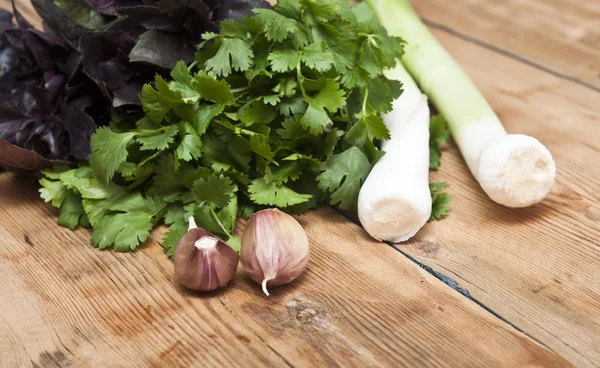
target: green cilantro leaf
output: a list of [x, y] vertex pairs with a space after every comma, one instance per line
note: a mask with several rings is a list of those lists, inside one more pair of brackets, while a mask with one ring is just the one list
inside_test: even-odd
[[376, 114], [365, 115], [361, 112], [355, 116], [360, 120], [347, 132], [347, 138], [352, 138], [357, 139], [361, 137], [365, 132], [369, 139], [383, 139], [388, 140], [391, 138], [390, 133], [388, 129], [380, 116]]
[[448, 205], [451, 200], [450, 195], [443, 190], [448, 188], [448, 184], [444, 182], [439, 182], [437, 183], [430, 183], [430, 188], [432, 199], [432, 212], [430, 218], [428, 222], [439, 219], [443, 217], [447, 214], [450, 209]]
[[280, 101], [280, 96], [276, 95], [270, 95], [266, 96], [262, 96], [262, 99], [264, 103], [272, 106], [277, 106], [277, 105]]
[[303, 114], [306, 110], [308, 105], [304, 99], [300, 96], [295, 96], [297, 97], [283, 99], [277, 107], [278, 113], [286, 117], [289, 117], [294, 115]]
[[314, 69], [320, 72], [325, 72], [331, 69], [334, 62], [334, 58], [332, 53], [325, 50], [325, 42], [317, 42], [305, 47], [302, 53], [302, 60], [309, 68]]
[[58, 224], [70, 228], [72, 231], [80, 225], [80, 220], [85, 213], [82, 203], [81, 197], [73, 192], [74, 191], [69, 191], [62, 204], [60, 207], [60, 213], [58, 219]]
[[[225, 19], [219, 23], [220, 33], [223, 36], [228, 37], [232, 37], [245, 38], [246, 36], [247, 30], [243, 23], [241, 23], [232, 19]], [[212, 38], [218, 37], [219, 35], [213, 34]]]
[[224, 38], [215, 56], [205, 62], [206, 70], [211, 71], [216, 75], [226, 77], [232, 73], [232, 69], [236, 71], [246, 71], [251, 67], [254, 54], [251, 48], [244, 40], [237, 38]]
[[163, 194], [167, 194], [179, 191], [184, 188], [183, 181], [183, 172], [178, 172], [175, 168], [175, 162], [173, 154], [169, 153], [161, 156], [157, 159], [157, 163], [155, 167], [155, 174], [153, 178], [153, 187]]
[[206, 131], [211, 121], [223, 112], [225, 106], [220, 104], [204, 104], [197, 107], [195, 107], [188, 105], [183, 106], [176, 109], [176, 114], [182, 119], [191, 123], [199, 135], [203, 135]]
[[171, 76], [173, 79], [173, 81], [169, 83], [169, 87], [172, 91], [179, 92], [183, 101], [186, 103], [196, 103], [200, 97], [199, 93], [194, 86], [189, 72], [186, 65], [184, 61], [179, 61], [171, 72]]
[[360, 63], [361, 67], [365, 69], [369, 74], [371, 78], [375, 78], [382, 75], [384, 66], [386, 65], [386, 61], [385, 56], [383, 52], [377, 42], [376, 38], [373, 36], [368, 36], [363, 42], [363, 43], [359, 50], [359, 54], [361, 59]]
[[436, 170], [440, 168], [441, 162], [441, 145], [443, 144], [449, 139], [450, 135], [447, 122], [441, 115], [436, 115], [431, 119], [430, 124], [430, 162], [429, 166], [431, 170]]
[[276, 116], [276, 112], [272, 106], [266, 104], [261, 101], [256, 100], [246, 106], [242, 107], [238, 112], [238, 117], [246, 126], [250, 126], [254, 124], [267, 124], [271, 122]]
[[281, 124], [282, 128], [276, 130], [277, 134], [284, 140], [293, 140], [298, 138], [304, 135], [305, 131], [296, 119], [290, 117], [285, 119]]
[[262, 26], [268, 40], [277, 42], [281, 42], [288, 38], [289, 33], [302, 32], [296, 20], [288, 18], [284, 15], [280, 14], [273, 10], [260, 8], [255, 8], [254, 11], [257, 19]]
[[169, 257], [173, 257], [177, 245], [181, 237], [188, 231], [189, 221], [189, 217], [193, 215], [192, 207], [185, 207], [182, 205], [176, 204], [168, 205], [164, 220], [165, 224], [169, 225], [169, 230], [162, 239], [162, 245], [168, 249], [167, 253]]
[[90, 222], [94, 226], [106, 215], [111, 211], [119, 210], [128, 211], [132, 209], [144, 209], [146, 205], [140, 193], [139, 192], [135, 192], [128, 194], [124, 192], [120, 194], [111, 196], [105, 199], [83, 199], [83, 206]]
[[278, 184], [283, 184], [289, 181], [293, 181], [298, 180], [303, 170], [302, 166], [298, 160], [290, 160], [290, 162], [282, 165], [271, 171], [271, 174], [264, 178], [269, 185], [272, 181]]
[[178, 127], [174, 125], [166, 127], [163, 131], [156, 134], [148, 135], [138, 135], [135, 140], [141, 145], [140, 150], [164, 150], [168, 148], [170, 144], [174, 143], [174, 137], [178, 132]]
[[53, 207], [60, 208], [69, 193], [67, 186], [61, 181], [57, 181], [49, 180], [44, 178], [39, 181], [42, 187], [39, 191], [41, 198], [45, 200], [45, 202], [51, 202]]
[[317, 176], [318, 187], [322, 190], [331, 193], [331, 198], [330, 203], [344, 209], [355, 207], [361, 185], [367, 177], [371, 169], [371, 165], [365, 154], [357, 147], [353, 147], [341, 153], [332, 156], [321, 166], [322, 173]]
[[284, 73], [296, 69], [301, 54], [300, 51], [295, 50], [291, 49], [283, 49], [279, 50], [275, 50], [269, 53], [268, 58], [272, 71], [278, 73]]
[[298, 84], [296, 80], [291, 78], [282, 78], [275, 87], [271, 90], [276, 93], [282, 97], [292, 97], [296, 95], [297, 89]]
[[340, 89], [339, 83], [332, 81], [327, 81], [322, 88], [316, 95], [309, 99], [309, 105], [303, 116], [300, 120], [300, 125], [307, 130], [313, 135], [319, 135], [330, 131], [333, 126], [333, 122], [325, 109], [327, 109], [330, 113], [334, 113], [345, 105], [344, 91]]
[[171, 90], [166, 81], [160, 76], [156, 74], [155, 81], [155, 90], [151, 85], [147, 84], [142, 87], [141, 100], [142, 107], [147, 117], [151, 120], [159, 123], [163, 120], [165, 115], [175, 107], [183, 102], [181, 94], [178, 92]]
[[201, 71], [196, 74], [194, 78], [194, 84], [197, 90], [204, 99], [220, 104], [229, 104], [233, 98], [233, 94], [230, 87], [225, 80], [218, 80], [204, 72]]
[[260, 205], [268, 205], [280, 207], [286, 207], [306, 202], [313, 197], [310, 195], [297, 193], [285, 185], [279, 184], [275, 182], [267, 183], [263, 177], [252, 181], [248, 188], [251, 200]]
[[108, 127], [99, 127], [91, 138], [90, 144], [92, 153], [89, 158], [90, 165], [99, 176], [107, 182], [112, 178], [115, 172], [122, 163], [126, 161], [128, 153], [127, 146], [136, 134], [132, 132], [124, 133], [115, 133]]
[[270, 161], [274, 158], [274, 154], [272, 151], [270, 146], [268, 137], [261, 134], [256, 134], [250, 137], [250, 146], [253, 152]]
[[227, 206], [236, 190], [235, 186], [229, 178], [222, 175], [218, 176], [212, 175], [205, 179], [202, 178], [195, 181], [193, 186], [192, 193], [197, 202], [202, 206], [207, 203], [220, 208]]
[[184, 121], [180, 124], [183, 137], [175, 152], [175, 161], [177, 162], [180, 160], [189, 161], [200, 158], [202, 151], [202, 141], [196, 130], [194, 128], [190, 123]]
[[302, 127], [307, 130], [313, 135], [319, 135], [325, 132], [330, 131], [333, 126], [333, 122], [325, 110], [319, 104], [313, 103], [309, 103], [309, 105], [299, 122]]
[[136, 212], [132, 213], [120, 213], [103, 217], [94, 227], [91, 236], [92, 243], [102, 249], [113, 246], [116, 251], [124, 252], [134, 250], [139, 244], [147, 239], [153, 226], [151, 216], [142, 212]]
[[82, 166], [82, 167], [61, 172], [47, 170], [43, 173], [49, 178], [54, 178], [64, 183], [69, 190], [72, 190], [80, 194], [82, 198], [95, 199], [102, 199], [114, 196], [118, 196], [124, 192], [123, 188], [111, 182], [107, 183], [101, 182], [96, 178], [92, 169], [88, 166]]
[[[382, 79], [371, 79], [368, 84], [368, 93], [367, 102], [373, 110], [382, 112], [386, 113], [392, 111], [392, 103], [394, 99], [398, 97], [393, 94], [391, 85]], [[396, 89], [400, 87], [395, 86]]]
[[311, 103], [326, 109], [331, 113], [334, 113], [345, 106], [345, 94], [344, 90], [340, 89], [340, 84], [334, 81], [328, 80], [325, 84], [323, 88], [313, 97]]

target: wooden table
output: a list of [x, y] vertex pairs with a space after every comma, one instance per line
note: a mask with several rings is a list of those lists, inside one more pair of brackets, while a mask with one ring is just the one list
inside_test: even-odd
[[173, 278], [173, 266], [156, 240], [158, 233], [136, 253], [124, 254], [92, 248], [86, 230], [73, 232], [55, 225], [56, 211], [39, 199], [36, 185], [6, 172], [0, 176], [0, 367], [115, 366], [417, 366], [561, 366], [600, 367], [600, 1], [545, 0], [414, 0], [414, 5], [436, 35], [472, 77], [512, 133], [527, 133], [540, 139], [553, 152], [558, 166], [558, 179], [551, 195], [540, 205], [515, 211], [493, 204], [477, 186], [453, 143], [446, 146], [441, 170], [433, 175], [433, 180], [448, 180], [453, 199], [451, 215], [445, 220], [427, 225], [412, 242], [393, 246], [372, 241], [361, 228], [330, 208], [322, 208], [298, 218], [309, 234], [313, 258], [303, 278], [286, 287], [272, 288], [272, 297], [263, 296], [258, 286], [241, 273], [229, 287], [208, 295], [196, 295], [178, 287]]

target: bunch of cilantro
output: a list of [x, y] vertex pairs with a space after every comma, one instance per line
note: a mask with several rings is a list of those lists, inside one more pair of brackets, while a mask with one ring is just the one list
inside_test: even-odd
[[119, 251], [133, 250], [148, 237], [151, 229], [161, 221], [171, 226], [163, 242], [171, 255], [179, 239], [187, 230], [188, 218], [193, 215], [199, 226], [224, 237], [235, 247], [237, 242], [231, 235], [237, 216], [247, 217], [263, 207], [277, 207], [289, 212], [302, 213], [324, 202], [347, 210], [355, 206], [361, 184], [383, 152], [377, 150], [377, 140], [389, 139], [389, 133], [380, 116], [392, 109], [392, 101], [401, 94], [401, 84], [384, 78], [383, 70], [394, 65], [403, 52], [403, 40], [388, 35], [366, 3], [352, 8], [345, 0], [282, 0], [272, 9], [255, 9], [255, 16], [244, 18], [242, 22], [228, 20], [220, 23], [220, 33], [205, 33], [194, 62], [190, 66], [180, 61], [170, 73], [170, 81], [158, 75], [154, 83], [143, 86], [141, 100], [145, 116], [137, 119], [127, 116], [113, 119], [109, 127], [99, 128], [91, 139], [92, 152], [88, 166], [71, 169], [63, 168], [45, 172], [41, 192], [44, 199], [60, 209], [59, 223], [67, 227], [92, 226], [92, 244], [103, 248], [112, 247]]

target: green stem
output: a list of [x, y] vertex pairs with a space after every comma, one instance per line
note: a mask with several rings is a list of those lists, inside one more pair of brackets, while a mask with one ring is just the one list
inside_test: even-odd
[[159, 156], [163, 153], [163, 151], [159, 151], [157, 152], [143, 160], [139, 165], [139, 166], [143, 166], [144, 165], [148, 162], [153, 160]]
[[135, 132], [135, 135], [144, 136], [148, 136], [158, 134], [163, 132], [167, 130], [168, 128], [168, 126], [164, 127], [161, 127], [161, 128], [149, 131], [147, 131]]
[[213, 206], [209, 205], [209, 211], [223, 232], [225, 234], [229, 237], [231, 237], [231, 234], [227, 231], [222, 223], [219, 218], [215, 211]]
[[305, 100], [308, 100], [308, 97], [306, 93], [305, 89], [303, 85], [304, 78], [301, 72], [301, 59], [299, 56], [297, 64], [297, 78], [299, 86], [300, 86], [301, 92]]
[[232, 88], [231, 91], [232, 93], [236, 93], [243, 92], [251, 89], [249, 88], [251, 87], [241, 87], [239, 88]]
[[366, 106], [368, 98], [369, 93], [369, 89], [367, 88], [365, 88], [365, 90], [362, 105], [362, 114], [365, 115], [366, 115]]
[[[365, 87], [364, 94], [362, 105], [362, 113], [361, 111], [362, 118], [360, 119], [365, 119], [367, 115], [366, 107], [369, 94], [369, 89]], [[368, 124], [365, 124], [365, 130], [367, 137], [368, 140], [371, 141], [370, 132], [368, 128]]]
[[237, 128], [236, 126], [236, 132], [240, 132], [238, 133], [243, 134], [249, 136], [253, 136], [258, 134], [258, 133], [242, 128]]
[[188, 67], [188, 71], [190, 71], [197, 65], [197, 61], [195, 61], [191, 63]]
[[154, 217], [168, 206], [167, 205], [166, 203], [164, 204], [159, 208], [153, 212], [152, 211], [151, 217]]
[[234, 250], [238, 253], [240, 252], [240, 245], [241, 243], [239, 239], [229, 233], [220, 220], [218, 216], [215, 211], [213, 206], [209, 206], [209, 211], [220, 228], [223, 232], [223, 233], [227, 235], [228, 239], [227, 244]]

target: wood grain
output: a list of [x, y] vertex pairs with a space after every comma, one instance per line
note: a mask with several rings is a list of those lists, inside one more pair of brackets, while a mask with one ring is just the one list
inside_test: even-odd
[[[398, 246], [401, 250], [432, 269], [453, 279], [476, 299], [530, 335], [580, 367], [600, 367], [600, 192], [600, 93], [545, 72], [437, 29], [434, 33], [471, 76], [500, 116], [509, 132], [529, 134], [540, 139], [554, 155], [558, 167], [557, 182], [551, 195], [541, 204], [525, 210], [511, 210], [492, 203], [477, 185], [455, 147], [451, 145], [444, 156], [441, 170], [433, 175], [433, 180], [448, 180], [453, 199], [451, 216], [444, 221], [427, 225], [411, 243]], [[572, 56], [571, 48], [565, 47], [559, 51], [567, 59]], [[556, 28], [560, 28], [560, 14], [546, 20], [556, 22]], [[524, 13], [536, 1], [522, 2]], [[495, 18], [512, 19], [503, 13], [497, 13]], [[556, 62], [557, 56], [546, 56], [549, 62]], [[598, 57], [592, 62], [600, 62]]]
[[[307, 273], [299, 282], [276, 290], [269, 300], [242, 273], [227, 290], [201, 297], [178, 288], [172, 277], [172, 265], [156, 242], [151, 241], [139, 252], [128, 254], [98, 251], [89, 245], [89, 233], [57, 227], [54, 210], [39, 201], [35, 187], [12, 174], [0, 174], [0, 298], [0, 366], [188, 366], [192, 365], [297, 366], [333, 365], [356, 366], [564, 366], [569, 364], [445, 285], [390, 247], [367, 239], [363, 231], [327, 208], [301, 218], [313, 245], [313, 257]], [[524, 132], [540, 138], [554, 154], [558, 165], [558, 181], [552, 196], [541, 205], [520, 212], [491, 204], [474, 182], [454, 146], [447, 147], [442, 168], [432, 179], [449, 180], [454, 198], [452, 217], [427, 226], [415, 240], [398, 248], [440, 274], [452, 277], [478, 301], [578, 366], [596, 366], [600, 360], [600, 266], [598, 225], [600, 218], [598, 186], [600, 167], [599, 94], [498, 52], [443, 31], [435, 32], [479, 85], [511, 132]], [[459, 32], [503, 47], [542, 66], [595, 85], [592, 76], [598, 62], [597, 49], [581, 46], [595, 38], [597, 28], [585, 27], [584, 36], [565, 42], [558, 36], [592, 20], [597, 9], [592, 1], [561, 7], [565, 0], [490, 3], [476, 0], [458, 0], [449, 5], [439, 0], [420, 0], [413, 3], [424, 16]], [[537, 28], [515, 13], [535, 15]], [[566, 23], [563, 12], [578, 16]], [[7, 8], [8, 0], [0, 0], [0, 7]]]
[[311, 245], [311, 261], [305, 275], [291, 285], [272, 289], [272, 298], [263, 296], [259, 287], [240, 272], [227, 289], [201, 296], [178, 287], [173, 278], [172, 264], [156, 241], [149, 241], [139, 252], [122, 254], [90, 247], [88, 233], [83, 230], [73, 232], [55, 225], [55, 210], [40, 201], [34, 184], [25, 183], [22, 177], [3, 172], [0, 176], [0, 280], [0, 337], [0, 366], [80, 366], [84, 367], [141, 366], [336, 366], [541, 366], [570, 366], [566, 361], [521, 334], [448, 287], [386, 244], [374, 242], [358, 227], [330, 209], [322, 208], [298, 219], [308, 232]]
[[433, 25], [446, 28], [450, 32], [457, 32], [463, 37], [484, 43], [486, 47], [503, 51], [515, 58], [521, 59], [558, 74], [565, 78], [572, 78], [600, 91], [600, 1], [592, 0], [577, 1], [569, 0], [506, 0], [500, 1], [478, 0], [412, 0], [413, 4], [421, 16]]

